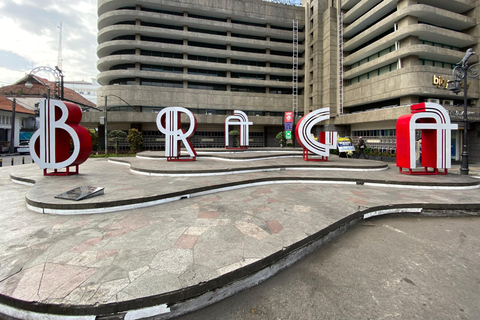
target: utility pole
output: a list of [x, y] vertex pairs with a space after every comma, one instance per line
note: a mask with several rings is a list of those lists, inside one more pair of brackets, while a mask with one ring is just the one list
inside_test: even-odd
[[15, 115], [16, 109], [16, 100], [14, 97], [12, 107], [11, 130], [10, 148], [10, 154], [13, 154], [14, 152], [15, 133], [15, 123], [16, 113]]

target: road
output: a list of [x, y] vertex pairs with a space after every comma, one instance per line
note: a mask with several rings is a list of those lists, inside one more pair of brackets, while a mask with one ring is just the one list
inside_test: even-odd
[[366, 319], [480, 319], [480, 268], [480, 232], [480, 217], [456, 218], [385, 218], [367, 220], [301, 261], [258, 286], [196, 312], [177, 318], [177, 320], [210, 319]]

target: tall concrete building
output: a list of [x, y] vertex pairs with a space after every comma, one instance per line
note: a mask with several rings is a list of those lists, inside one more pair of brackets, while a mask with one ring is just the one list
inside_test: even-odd
[[[452, 80], [452, 69], [464, 56], [467, 48], [477, 49], [478, 39], [478, 29], [477, 22], [479, 1], [461, 0], [397, 0], [393, 1], [369, 0], [345, 0], [338, 2], [339, 6], [336, 16], [338, 23], [341, 42], [338, 61], [344, 66], [338, 76], [343, 84], [343, 111], [333, 121], [337, 126], [346, 125], [352, 136], [364, 136], [371, 141], [370, 145], [382, 148], [393, 148], [395, 141], [395, 124], [400, 115], [410, 113], [409, 104], [429, 101], [441, 104], [450, 110], [451, 118], [463, 129], [463, 95], [457, 96], [446, 88], [448, 80]], [[470, 106], [479, 107], [478, 79], [469, 79], [468, 97]], [[477, 158], [480, 158], [478, 130], [473, 123], [471, 130], [471, 150]], [[452, 136], [453, 158], [459, 159], [462, 134], [457, 130]], [[472, 118], [478, 121], [479, 109], [471, 107]], [[472, 57], [470, 63], [478, 61], [477, 57]]]
[[[98, 0], [98, 64], [99, 74], [98, 107], [103, 108], [108, 105], [108, 130], [138, 128], [143, 132], [147, 149], [162, 148], [162, 137], [155, 125], [156, 113], [164, 107], [179, 106], [189, 108], [197, 116], [198, 126], [192, 141], [196, 147], [223, 147], [223, 120], [235, 110], [245, 111], [254, 123], [250, 131], [250, 145], [255, 147], [279, 145], [274, 136], [282, 130], [283, 112], [293, 110], [300, 116], [318, 108], [329, 107], [331, 119], [316, 130], [331, 129], [350, 137], [365, 136], [370, 147], [395, 151], [395, 124], [399, 116], [409, 113], [411, 103], [432, 101], [442, 104], [449, 110], [453, 121], [459, 123], [460, 130], [452, 134], [453, 158], [459, 158], [463, 126], [463, 98], [449, 91], [445, 85], [452, 77], [452, 69], [464, 56], [467, 48], [477, 49], [479, 29], [477, 24], [479, 0], [303, 0], [301, 7], [256, 0], [161, 0]], [[471, 78], [468, 87], [469, 118], [473, 121], [469, 128], [471, 158], [480, 158], [479, 134], [479, 80]], [[99, 123], [100, 114], [87, 114], [84, 121], [92, 125]], [[477, 55], [470, 59], [471, 64], [478, 60]]]

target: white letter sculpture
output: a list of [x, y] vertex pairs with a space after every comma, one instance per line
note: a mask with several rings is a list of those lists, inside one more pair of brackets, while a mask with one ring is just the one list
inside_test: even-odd
[[[459, 125], [450, 123], [450, 118], [445, 108], [439, 104], [433, 103], [420, 103], [411, 106], [411, 114], [403, 115], [397, 120], [396, 130], [397, 134], [397, 165], [400, 173], [415, 174], [439, 174], [438, 169], [445, 169], [444, 174], [448, 173], [447, 169], [451, 167], [451, 130], [457, 130]], [[425, 169], [422, 171], [412, 171], [416, 166], [416, 152], [415, 131], [421, 129], [421, 165]], [[404, 173], [403, 168], [409, 169]], [[433, 171], [429, 171], [428, 168], [433, 168]]]
[[[252, 125], [253, 123], [248, 121], [248, 116], [243, 112], [238, 110], [234, 110], [233, 115], [227, 117], [225, 121], [225, 145], [226, 149], [248, 149], [249, 141], [249, 125]], [[229, 148], [229, 125], [240, 125], [239, 132], [239, 148]]]
[[[195, 161], [197, 154], [189, 139], [194, 133], [196, 129], [197, 123], [196, 119], [192, 112], [185, 108], [181, 107], [168, 107], [163, 109], [158, 115], [156, 120], [157, 126], [161, 133], [165, 134], [165, 156], [167, 157], [167, 161]], [[190, 126], [187, 132], [184, 132], [181, 126], [181, 113], [185, 113], [190, 119]], [[189, 153], [190, 157], [181, 157], [181, 141]]]
[[[337, 132], [321, 132], [319, 139], [321, 141], [316, 141], [313, 136], [311, 131], [316, 124], [322, 121], [330, 119], [330, 108], [321, 108], [310, 113], [301, 118], [295, 129], [296, 138], [303, 148], [303, 159], [306, 161], [328, 161], [329, 149], [333, 149], [337, 147]], [[322, 157], [319, 159], [309, 159], [309, 152], [311, 152]]]
[[[78, 165], [86, 161], [90, 155], [92, 148], [92, 142], [91, 137], [87, 129], [79, 125], [82, 117], [82, 110], [75, 104], [58, 100], [52, 100], [48, 99], [40, 102], [39, 110], [40, 120], [40, 128], [33, 135], [30, 142], [30, 153], [32, 158], [44, 171], [44, 175], [65, 175], [78, 174]], [[70, 153], [70, 138], [72, 142], [74, 150]], [[70, 172], [70, 166], [75, 166], [76, 171]], [[66, 168], [66, 172], [57, 172], [62, 168]], [[53, 169], [54, 173], [47, 173], [47, 169]]]

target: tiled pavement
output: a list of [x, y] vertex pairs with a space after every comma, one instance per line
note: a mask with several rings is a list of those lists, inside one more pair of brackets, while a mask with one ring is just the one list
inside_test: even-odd
[[[53, 319], [93, 319], [115, 313], [119, 319], [137, 319], [164, 313], [157, 318], [168, 318], [208, 304], [265, 279], [341, 232], [366, 214], [399, 212], [433, 214], [478, 214], [480, 210], [480, 195], [478, 191], [478, 168], [471, 166], [471, 176], [460, 176], [452, 169], [448, 175], [430, 176], [400, 175], [394, 165], [380, 162], [331, 157], [329, 162], [304, 162], [300, 157], [251, 159], [255, 157], [287, 154], [272, 152], [268, 153], [231, 154], [221, 153], [232, 160], [242, 159], [251, 161], [230, 161], [201, 157], [194, 162], [175, 163], [153, 158], [156, 153], [143, 153], [147, 158], [112, 159], [126, 162], [130, 165], [99, 159], [91, 159], [81, 166], [79, 175], [64, 177], [43, 177], [35, 164], [0, 168], [0, 181], [2, 205], [0, 229], [0, 312], [22, 320], [27, 315], [33, 319], [42, 313]], [[58, 194], [82, 185], [105, 186], [105, 195], [77, 202], [53, 198]], [[152, 200], [165, 203], [124, 210], [115, 203], [130, 208]], [[32, 187], [10, 182], [10, 176], [17, 181], [36, 182]], [[40, 214], [26, 208], [26, 199], [34, 210], [60, 214]], [[219, 184], [227, 190], [222, 193], [215, 189]], [[100, 210], [105, 207], [111, 208], [107, 214]], [[89, 209], [96, 214], [81, 214]]]

